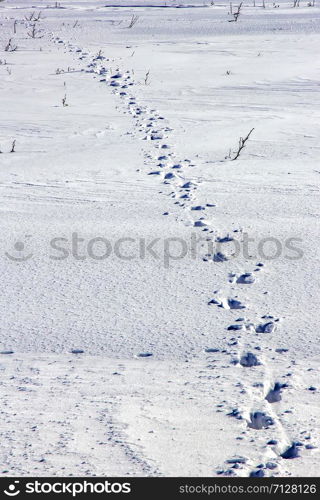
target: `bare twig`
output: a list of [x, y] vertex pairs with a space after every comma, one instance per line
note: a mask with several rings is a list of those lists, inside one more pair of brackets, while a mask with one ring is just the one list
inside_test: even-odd
[[34, 23], [31, 27], [31, 31], [27, 32], [27, 35], [32, 38], [35, 39], [43, 38], [43, 35], [40, 35], [41, 31], [36, 28], [36, 24]]
[[149, 85], [150, 70], [148, 70], [145, 76], [144, 81], [145, 85]]
[[25, 19], [26, 21], [30, 21], [30, 23], [33, 19], [33, 15], [34, 17], [35, 12], [30, 13], [32, 14], [26, 15], [25, 14]]
[[14, 153], [15, 152], [16, 140], [13, 140], [12, 145], [12, 147], [10, 153]]
[[6, 45], [4, 50], [7, 52], [12, 52], [16, 51], [18, 47], [17, 46], [17, 45], [12, 42], [12, 38], [8, 41], [7, 45]]
[[227, 155], [225, 156], [225, 160], [230, 159], [231, 159], [231, 156], [232, 152], [230, 148], [229, 151]]
[[247, 142], [249, 139], [251, 135], [254, 130], [254, 128], [253, 127], [245, 138], [240, 137], [239, 142], [238, 149], [233, 158], [231, 158], [231, 161], [233, 161], [237, 160], [240, 155], [242, 151], [245, 147]]
[[66, 74], [67, 73], [71, 73], [76, 71], [76, 69], [72, 67], [68, 67], [66, 70], [62, 68], [57, 68], [55, 72], [56, 75]]
[[29, 21], [30, 22], [36, 22], [41, 20], [42, 16], [42, 12], [40, 11], [37, 13], [34, 11], [27, 16], [25, 16], [25, 20]]
[[63, 107], [68, 107], [67, 99], [67, 95], [65, 94], [62, 100]]
[[238, 19], [240, 15], [243, 3], [244, 2], [241, 2], [238, 7], [236, 11], [233, 13], [232, 14], [234, 19], [228, 21], [231, 22], [237, 22]]
[[95, 57], [95, 59], [104, 59], [103, 52], [101, 48]]
[[138, 21], [139, 20], [139, 16], [135, 15], [132, 15], [132, 17], [128, 26], [128, 28], [132, 28]]

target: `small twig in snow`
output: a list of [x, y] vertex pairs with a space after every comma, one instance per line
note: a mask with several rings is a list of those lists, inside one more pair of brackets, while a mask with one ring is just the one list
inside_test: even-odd
[[150, 71], [149, 69], [145, 76], [144, 81], [145, 85], [148, 85], [149, 83]]
[[235, 154], [235, 156], [230, 160], [233, 161], [237, 160], [240, 155], [242, 151], [245, 147], [247, 142], [249, 139], [251, 135], [254, 130], [254, 128], [253, 127], [245, 138], [240, 137], [239, 142], [238, 150], [237, 151]]
[[237, 22], [238, 19], [240, 15], [243, 3], [244, 2], [241, 2], [238, 7], [236, 12], [232, 13], [232, 14], [234, 18], [234, 19], [228, 21], [231, 22]]
[[135, 15], [132, 15], [132, 17], [128, 26], [129, 29], [133, 27], [138, 21], [139, 20], [139, 16]]

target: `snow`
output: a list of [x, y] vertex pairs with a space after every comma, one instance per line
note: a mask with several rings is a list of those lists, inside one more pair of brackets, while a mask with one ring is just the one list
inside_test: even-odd
[[[229, 2], [130, 0], [60, 1], [57, 9], [52, 0], [7, 0], [0, 3], [0, 120], [1, 254], [1, 335], [0, 340], [2, 473], [6, 475], [104, 475], [249, 476], [262, 463], [265, 476], [317, 476], [319, 459], [319, 342], [317, 313], [319, 245], [318, 202], [319, 189], [318, 140], [320, 134], [319, 63], [316, 57], [320, 30], [319, 8], [304, 2], [295, 10], [290, 2], [266, 2], [266, 8], [246, 1], [237, 23], [232, 21]], [[240, 139], [254, 129], [238, 159], [232, 162]], [[33, 11], [42, 13], [38, 21], [26, 21]], [[132, 28], [128, 28], [133, 15], [139, 17]], [[15, 51], [4, 50], [10, 39]], [[36, 38], [29, 36], [35, 23]]]

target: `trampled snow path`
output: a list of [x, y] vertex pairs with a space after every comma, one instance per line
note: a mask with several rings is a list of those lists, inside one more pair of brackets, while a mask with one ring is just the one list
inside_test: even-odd
[[[208, 297], [208, 315], [212, 307], [217, 307], [223, 316], [226, 311], [233, 311], [233, 324], [224, 326], [234, 335], [227, 340], [231, 366], [239, 380], [239, 404], [232, 411], [229, 418], [234, 417], [240, 421], [245, 420], [249, 430], [244, 438], [249, 447], [253, 437], [264, 442], [265, 452], [261, 454], [261, 448], [257, 447], [255, 451], [251, 453], [249, 466], [243, 468], [241, 461], [232, 457], [227, 458], [234, 467], [218, 473], [234, 474], [232, 473], [248, 474], [252, 472], [258, 475], [274, 473], [273, 466], [257, 468], [261, 461], [265, 464], [270, 456], [281, 475], [291, 473], [285, 458], [280, 457], [284, 451], [291, 446], [293, 440], [298, 442], [298, 436], [292, 434], [291, 428], [297, 433], [297, 422], [287, 423], [281, 414], [281, 405], [277, 405], [281, 391], [277, 389], [279, 383], [285, 392], [289, 375], [284, 368], [274, 370], [273, 354], [267, 352], [268, 334], [273, 333], [279, 321], [276, 316], [252, 310], [245, 297], [246, 287], [254, 287], [257, 280], [261, 280], [266, 268], [263, 263], [258, 262], [250, 268], [240, 269], [233, 273], [226, 273], [226, 285], [223, 290], [213, 291], [212, 297]], [[173, 209], [181, 222], [190, 226], [210, 240], [220, 239], [221, 253], [203, 253], [203, 265], [207, 266], [214, 262], [222, 267], [229, 259], [223, 251], [229, 240], [242, 236], [240, 231], [234, 233], [231, 227], [224, 227], [224, 234], [217, 233], [214, 225], [211, 221], [215, 206], [215, 200], [204, 204], [198, 194], [198, 188], [201, 184], [201, 179], [191, 171], [196, 165], [191, 158], [181, 158], [170, 140], [171, 127], [169, 122], [155, 110], [139, 102], [135, 95], [135, 80], [130, 69], [114, 59], [112, 61], [113, 70], [109, 66], [110, 62], [101, 55], [93, 54], [53, 34], [53, 41], [67, 50], [77, 54], [86, 71], [98, 75], [101, 84], [111, 87], [113, 93], [119, 96], [122, 102], [121, 110], [134, 118], [134, 134], [137, 140], [145, 141], [145, 173], [161, 180], [161, 192], [173, 200], [164, 214], [170, 224], [170, 216]], [[147, 473], [160, 473], [142, 460], [142, 472]], [[270, 436], [269, 431], [277, 442], [273, 445], [266, 446]], [[259, 323], [247, 316], [247, 310], [255, 317], [262, 318]], [[225, 405], [232, 405], [226, 396]], [[268, 396], [272, 390], [276, 398]], [[210, 374], [203, 377], [210, 379]], [[244, 319], [238, 316], [244, 314]]]
[[[132, 115], [135, 121], [135, 127], [138, 133], [137, 138], [153, 142], [155, 151], [154, 157], [147, 149], [145, 155], [148, 168], [154, 161], [154, 170], [149, 171], [148, 175], [159, 175], [164, 184], [168, 185], [174, 189], [168, 196], [175, 200], [175, 204], [182, 208], [186, 213], [182, 218], [182, 222], [186, 221], [198, 229], [211, 235], [215, 233], [213, 225], [205, 219], [204, 215], [209, 206], [197, 205], [197, 188], [199, 181], [189, 174], [194, 164], [190, 159], [179, 160], [169, 140], [171, 129], [168, 122], [156, 110], [150, 109], [137, 102], [134, 92], [135, 81], [129, 69], [116, 67], [115, 71], [108, 67], [108, 60], [104, 63], [104, 56], [99, 55], [92, 58], [87, 66], [89, 72], [94, 72], [100, 76], [100, 82], [105, 82], [113, 89], [113, 93], [124, 100], [126, 112]], [[248, 405], [240, 409], [241, 414], [247, 419], [249, 427], [260, 430], [275, 425], [278, 429], [274, 434], [277, 438], [277, 447], [273, 450], [280, 456], [292, 446], [292, 441], [288, 435], [280, 419], [266, 399], [266, 393], [277, 383], [269, 367], [269, 358], [264, 355], [264, 359], [257, 362], [263, 367], [256, 380], [262, 381], [262, 389], [252, 390], [252, 374], [246, 382], [246, 375], [240, 375], [240, 385], [248, 395]], [[234, 275], [232, 293], [241, 293], [241, 287], [235, 285], [251, 285], [254, 281], [254, 273], [261, 270], [263, 263], [259, 263], [249, 273], [247, 269], [241, 276]], [[255, 331], [259, 333], [272, 332], [276, 325], [273, 316], [269, 316], [265, 325], [253, 325], [250, 320], [238, 322], [245, 331]], [[262, 349], [259, 345], [254, 347], [252, 341], [244, 339], [242, 335], [237, 335], [233, 342], [238, 348], [234, 364], [238, 363], [239, 359], [251, 350]], [[220, 307], [230, 309], [246, 309], [247, 306], [238, 301], [238, 294], [233, 298], [222, 298], [217, 301]], [[272, 415], [266, 425], [252, 426], [252, 417], [259, 410], [261, 415]], [[78, 58], [83, 58], [82, 53], [89, 54], [86, 49], [75, 48], [69, 43], [56, 36], [54, 42], [59, 43], [63, 42], [67, 50], [75, 50], [80, 54]], [[203, 261], [214, 260], [215, 255], [205, 254]], [[260, 476], [264, 474], [263, 469], [258, 469], [252, 473]], [[247, 371], [247, 366], [243, 365], [240, 371]], [[214, 236], [209, 236], [207, 240], [212, 239], [212, 244]], [[195, 213], [201, 217], [193, 217]], [[229, 234], [228, 227], [225, 232]]]
[[[160, 116], [156, 110], [151, 110], [139, 103], [134, 95], [134, 88], [135, 82], [129, 69], [116, 67], [113, 71], [108, 68], [108, 62], [103, 55], [84, 57], [89, 60], [87, 71], [100, 75], [100, 82], [104, 82], [112, 88], [114, 93], [125, 101], [125, 111], [133, 116], [138, 139], [150, 141], [154, 144], [154, 155], [148, 149], [145, 153], [147, 167], [153, 169], [152, 160], [155, 168], [147, 174], [159, 175], [163, 183], [173, 188], [169, 195], [186, 214], [182, 216], [182, 222], [187, 221], [193, 226], [211, 235], [215, 233], [214, 228], [203, 215], [208, 206], [197, 205], [197, 188], [199, 181], [190, 176], [189, 172], [195, 164], [189, 159], [180, 160], [171, 145], [169, 137], [171, 129], [164, 117]], [[246, 382], [246, 374], [240, 374], [240, 387], [248, 394], [248, 401], [244, 408], [240, 408], [240, 412], [248, 422], [248, 426], [252, 428], [250, 418], [259, 410], [262, 415], [272, 415], [271, 424], [256, 428], [260, 430], [275, 424], [277, 430], [274, 434], [277, 439], [277, 446], [274, 450], [279, 456], [292, 446], [291, 440], [287, 434], [281, 420], [266, 399], [266, 392], [277, 383], [268, 367], [270, 363], [268, 357], [264, 355], [264, 360], [257, 362], [263, 367], [258, 376], [254, 375], [259, 381], [263, 381], [258, 390], [252, 390], [252, 373]], [[251, 350], [260, 350], [259, 341], [254, 341], [255, 347], [250, 339], [243, 338], [243, 333], [230, 340], [237, 348], [234, 364], [239, 363], [240, 358]], [[233, 285], [232, 289], [233, 293], [241, 293], [242, 287], [237, 285], [252, 285], [254, 273], [260, 271], [264, 263], [259, 263], [251, 272], [245, 272], [232, 281]], [[238, 301], [238, 294], [236, 298], [218, 299], [217, 303], [220, 307], [230, 309], [246, 309], [247, 306]], [[86, 49], [76, 48], [58, 37], [53, 37], [56, 43], [63, 43], [66, 49], [79, 53], [79, 59], [83, 59], [82, 53], [89, 54]], [[258, 327], [244, 319], [237, 323], [246, 331], [259, 331]], [[266, 325], [273, 329], [276, 324], [272, 315]], [[206, 254], [203, 259], [206, 262], [214, 259], [214, 255]], [[241, 372], [248, 371], [246, 366], [241, 364]], [[263, 469], [257, 469], [259, 477], [264, 474]], [[258, 369], [249, 365], [250, 371]], [[264, 325], [262, 332], [268, 331]], [[201, 217], [192, 217], [199, 213]], [[213, 240], [214, 236], [208, 237]]]

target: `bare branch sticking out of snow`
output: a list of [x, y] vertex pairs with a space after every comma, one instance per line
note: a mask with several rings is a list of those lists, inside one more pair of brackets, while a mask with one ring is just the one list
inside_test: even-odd
[[245, 138], [240, 137], [239, 142], [238, 149], [231, 161], [234, 161], [238, 159], [242, 151], [246, 146], [246, 144], [249, 139], [251, 135], [254, 130], [254, 128], [252, 128]]

